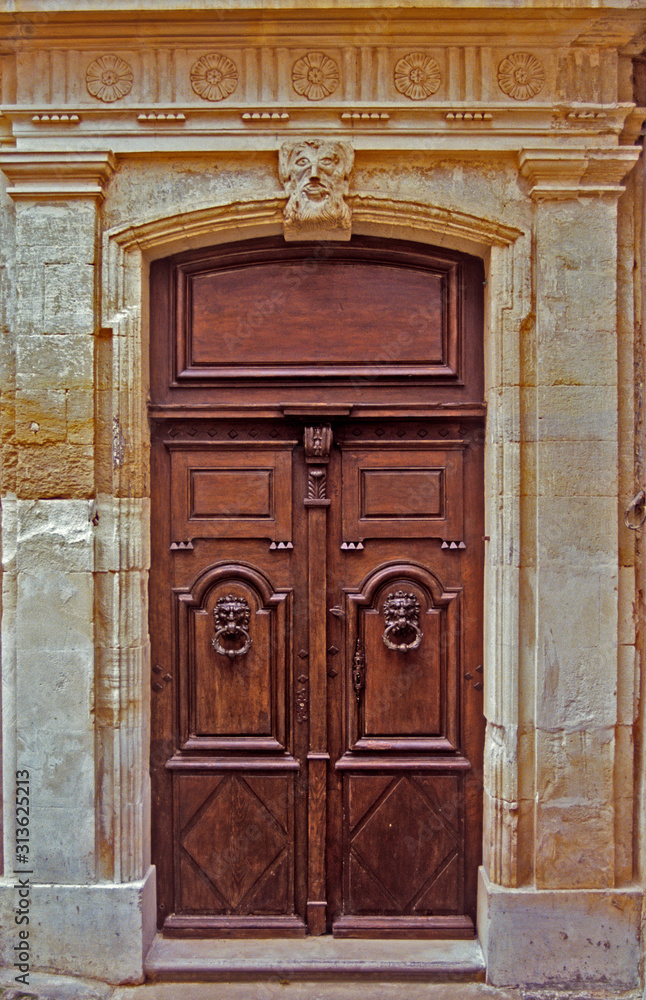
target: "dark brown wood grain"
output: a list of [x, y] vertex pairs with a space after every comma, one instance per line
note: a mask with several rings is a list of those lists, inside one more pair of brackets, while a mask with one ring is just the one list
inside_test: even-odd
[[[405, 242], [362, 237], [343, 245], [288, 245], [274, 237], [180, 254], [151, 267], [152, 572], [151, 576], [153, 860], [158, 870], [159, 925], [165, 933], [192, 936], [298, 935], [331, 932], [339, 936], [450, 937], [473, 934], [482, 824], [482, 700], [483, 436], [482, 263], [471, 256]], [[226, 654], [245, 645], [243, 632], [222, 633], [215, 646], [218, 602], [230, 598], [248, 607], [248, 646], [242, 656]], [[412, 598], [408, 613], [422, 637], [412, 649], [416, 628], [388, 631], [389, 600], [400, 593]], [[311, 449], [313, 426], [332, 428], [329, 456]], [[361, 671], [352, 673], [357, 648], [363, 657]]]

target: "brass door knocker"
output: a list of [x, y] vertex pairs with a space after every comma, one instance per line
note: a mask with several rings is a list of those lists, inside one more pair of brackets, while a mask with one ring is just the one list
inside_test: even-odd
[[419, 627], [420, 609], [419, 602], [415, 594], [400, 590], [388, 595], [383, 607], [386, 624], [386, 628], [383, 634], [383, 640], [386, 647], [394, 651], [405, 652], [417, 649], [420, 645], [424, 634]]
[[[252, 644], [252, 640], [249, 634], [250, 610], [248, 603], [244, 598], [229, 594], [224, 597], [219, 598], [214, 608], [215, 634], [212, 640], [213, 647], [217, 653], [232, 658], [244, 656], [249, 650]], [[244, 640], [241, 646], [224, 647], [221, 640], [231, 642], [240, 641], [240, 637]]]

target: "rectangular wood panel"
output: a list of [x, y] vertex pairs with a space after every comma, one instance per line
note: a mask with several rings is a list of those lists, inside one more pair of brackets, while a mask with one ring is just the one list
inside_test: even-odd
[[175, 866], [177, 914], [233, 915], [242, 916], [250, 914], [279, 915], [294, 913], [293, 830], [293, 778], [291, 774], [270, 774], [237, 771], [218, 774], [175, 774], [175, 823], [176, 835]]
[[442, 736], [442, 698], [444, 694], [442, 680], [446, 672], [441, 641], [440, 615], [437, 611], [424, 615], [421, 621], [423, 640], [419, 649], [403, 653], [386, 648], [383, 641], [384, 623], [381, 616], [373, 612], [364, 616], [366, 669], [365, 673], [364, 710], [361, 736]]
[[442, 517], [444, 505], [444, 469], [420, 468], [402, 468], [396, 470], [386, 469], [360, 469], [361, 519], [391, 517]]
[[273, 492], [274, 488], [274, 469], [225, 469], [213, 470], [194, 468], [189, 471], [190, 480], [189, 491], [189, 520], [204, 518], [272, 518], [274, 514]]
[[291, 595], [287, 592], [272, 595], [268, 601], [259, 591], [255, 581], [261, 579], [246, 566], [220, 564], [201, 576], [190, 591], [179, 589], [175, 592], [177, 631], [175, 674], [180, 678], [178, 697], [181, 747], [190, 751], [281, 750], [285, 749], [288, 688], [290, 675], [291, 633]]
[[173, 540], [178, 542], [200, 538], [266, 538], [270, 540], [290, 541], [292, 532], [292, 451], [295, 441], [281, 441], [273, 447], [248, 445], [244, 448], [231, 446], [217, 449], [197, 445], [192, 449], [171, 444], [172, 506], [172, 524]]
[[463, 780], [458, 774], [396, 773], [389, 774], [348, 774], [344, 776], [347, 818], [344, 839], [344, 873], [347, 914], [366, 915], [421, 916], [460, 914], [462, 910], [462, 871], [464, 863], [462, 837], [464, 803]]
[[[445, 297], [445, 276], [422, 270], [381, 267], [376, 281], [375, 266], [351, 262], [332, 262], [318, 261], [269, 264], [261, 268], [249, 267], [189, 276], [186, 292], [192, 321], [189, 362], [190, 368], [235, 365], [242, 355], [250, 366], [272, 366], [284, 364], [287, 357], [293, 365], [362, 365], [371, 362], [446, 364], [444, 303]], [[317, 316], [317, 337], [303, 336], [311, 324], [312, 314]], [[284, 308], [289, 296], [289, 309]]]
[[462, 442], [457, 440], [447, 444], [440, 442], [436, 445], [418, 441], [378, 443], [346, 441], [341, 442], [343, 469], [343, 532], [345, 540], [396, 537], [424, 537], [455, 541], [463, 538], [463, 467]]

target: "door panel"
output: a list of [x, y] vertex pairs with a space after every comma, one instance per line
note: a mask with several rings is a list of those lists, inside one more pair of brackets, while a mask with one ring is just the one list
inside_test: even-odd
[[289, 592], [273, 593], [267, 579], [247, 565], [227, 564], [211, 568], [199, 577], [191, 591], [175, 588], [178, 625], [176, 659], [180, 684], [180, 723], [183, 749], [206, 750], [284, 750], [286, 738], [287, 697], [286, 680], [290, 675], [291, 596]]
[[208, 538], [224, 538], [265, 537], [272, 540], [288, 541], [291, 537], [292, 505], [291, 487], [292, 483], [291, 453], [296, 441], [285, 441], [271, 447], [254, 447], [254, 441], [245, 449], [221, 446], [205, 450], [202, 446], [188, 451], [186, 444], [172, 446], [172, 528], [176, 542], [193, 537]]
[[[256, 250], [194, 252], [153, 267], [152, 543], [151, 576], [153, 858], [158, 874], [159, 926], [168, 934], [210, 935], [467, 936], [473, 933], [482, 823], [482, 635], [483, 485], [480, 294], [466, 279], [482, 274], [472, 257], [365, 239], [317, 258], [305, 284], [293, 282], [310, 249], [260, 241]], [[401, 350], [371, 335], [388, 301], [408, 330]], [[249, 310], [280, 285], [285, 301], [249, 327]], [[243, 389], [232, 382], [243, 373], [254, 377]], [[286, 322], [294, 337], [279, 339]]]
[[463, 500], [462, 443], [457, 441], [432, 447], [419, 441], [406, 441], [396, 438], [394, 442], [375, 441], [370, 449], [368, 443], [343, 442], [343, 523], [344, 539], [352, 540], [371, 538], [427, 537], [461, 539], [463, 531]]
[[270, 775], [231, 771], [220, 775], [175, 775], [177, 892], [179, 913], [196, 917], [200, 914], [236, 917], [252, 915], [280, 916], [289, 911], [293, 892], [293, 775]]
[[[393, 570], [381, 570], [379, 576], [387, 576], [371, 598], [363, 595], [349, 595], [349, 601], [356, 606], [356, 613], [349, 616], [351, 627], [349, 642], [359, 643], [364, 650], [363, 683], [361, 689], [354, 691], [358, 705], [355, 724], [351, 728], [353, 749], [376, 748], [387, 750], [456, 748], [447, 742], [450, 733], [455, 737], [456, 686], [457, 668], [455, 657], [459, 612], [454, 603], [458, 595], [442, 593], [435, 605], [431, 589], [420, 584], [419, 577], [428, 576], [422, 568], [398, 566]], [[389, 632], [395, 637], [392, 645], [398, 645], [398, 637], [393, 635], [396, 624], [388, 625], [389, 604], [403, 598], [409, 604], [415, 604], [418, 636], [402, 627], [400, 650], [388, 648]], [[413, 645], [419, 640], [418, 648], [406, 649], [405, 645]], [[447, 717], [449, 705], [452, 709], [451, 717]], [[370, 579], [367, 590], [372, 589]]]
[[[461, 909], [462, 817], [452, 804], [461, 801], [460, 779], [453, 775], [426, 775], [407, 773], [392, 777], [363, 775], [348, 775], [348, 801], [354, 805], [347, 831], [347, 910], [354, 914], [398, 915], [457, 914]], [[344, 921], [347, 930], [350, 921]]]

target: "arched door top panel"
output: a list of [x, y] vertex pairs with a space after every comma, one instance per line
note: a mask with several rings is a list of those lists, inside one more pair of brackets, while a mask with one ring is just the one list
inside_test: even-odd
[[154, 399], [161, 403], [208, 393], [215, 385], [226, 391], [246, 382], [266, 398], [268, 389], [324, 384], [345, 391], [345, 397], [398, 398], [395, 388], [413, 384], [439, 392], [444, 401], [481, 402], [483, 392], [481, 332], [483, 265], [477, 257], [406, 241], [357, 236], [348, 243], [285, 243], [282, 237], [269, 237], [179, 254], [152, 264], [152, 306], [159, 339], [152, 346]]

